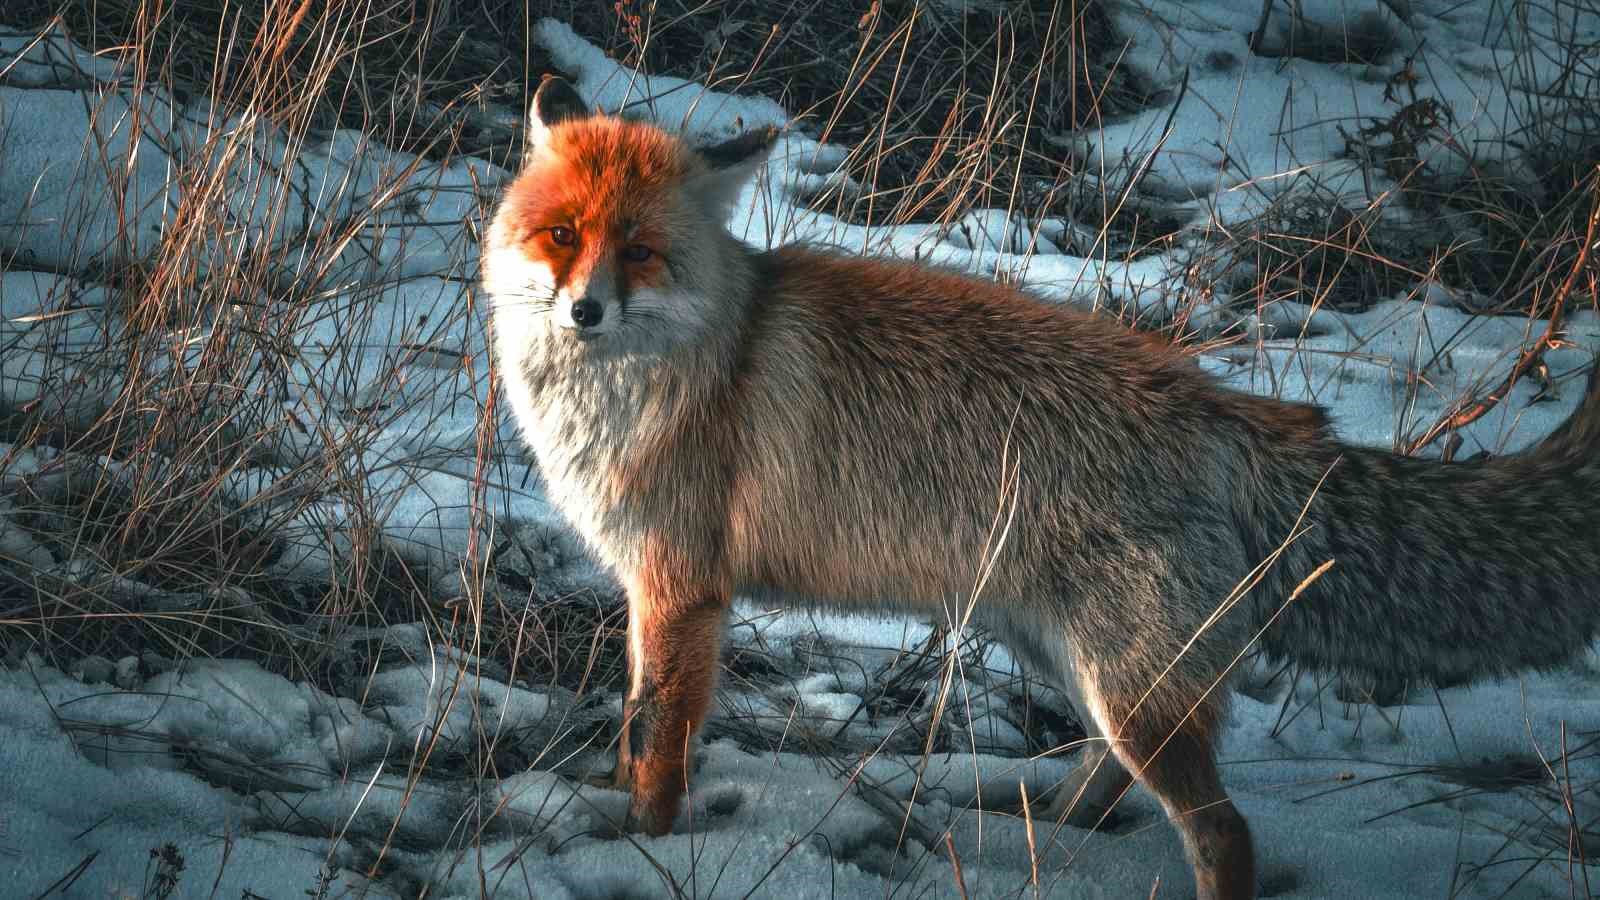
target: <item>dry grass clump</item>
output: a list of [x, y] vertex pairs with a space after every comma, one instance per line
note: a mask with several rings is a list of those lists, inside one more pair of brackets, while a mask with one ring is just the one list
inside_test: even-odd
[[1312, 185], [1303, 190], [1286, 192], [1260, 214], [1209, 236], [1195, 255], [1194, 275], [1224, 288], [1241, 302], [1257, 308], [1280, 300], [1292, 300], [1345, 312], [1359, 312], [1415, 282], [1421, 246], [1404, 241], [1394, 228], [1380, 226], [1376, 209], [1351, 210], [1336, 198]]
[[[388, 90], [413, 72], [373, 46], [424, 48], [397, 6], [367, 10], [348, 4], [44, 3], [7, 3], [1, 19], [65, 28], [116, 65], [128, 111], [89, 110], [106, 131], [130, 122], [152, 154], [165, 155], [176, 205], [152, 228], [148, 209], [132, 209], [107, 246], [82, 233], [59, 236], [85, 262], [64, 272], [4, 254], [0, 268], [36, 270], [62, 287], [39, 315], [4, 323], [6, 347], [37, 360], [33, 401], [0, 407], [0, 438], [14, 449], [0, 464], [1, 528], [10, 528], [0, 576], [0, 641], [7, 656], [36, 651], [65, 668], [79, 657], [246, 655], [288, 675], [315, 676], [344, 628], [439, 619], [437, 578], [382, 546], [361, 449], [398, 412], [382, 404], [359, 410], [340, 402], [364, 386], [305, 341], [331, 315], [348, 350], [368, 337], [362, 323], [370, 305], [401, 278], [349, 251], [385, 234], [384, 210], [401, 196], [379, 192], [355, 199], [352, 185], [321, 186], [318, 199], [299, 194], [300, 154], [311, 136], [332, 125], [388, 123], [390, 135], [421, 135], [447, 154], [449, 130], [397, 115]], [[286, 552], [324, 547], [330, 563], [308, 581], [276, 570]], [[85, 178], [123, 183], [115, 149], [88, 139]], [[322, 214], [342, 197], [350, 198], [345, 216]], [[168, 100], [195, 118], [174, 123]], [[259, 123], [272, 123], [286, 138], [277, 143]], [[324, 418], [296, 416], [294, 408], [323, 410]]]
[[675, 75], [718, 89], [759, 94], [777, 99], [822, 140], [851, 149], [843, 170], [864, 188], [861, 192], [831, 190], [810, 198], [812, 207], [854, 223], [950, 222], [974, 208], [1004, 208], [1031, 218], [1076, 215], [1083, 200], [1064, 188], [1078, 163], [1065, 150], [1070, 134], [1145, 105], [1150, 90], [1118, 60], [1125, 44], [1098, 3], [1053, 1], [948, 3], [899, 0], [865, 3], [665, 0], [653, 3], [598, 4], [575, 12], [574, 28], [600, 38], [618, 59], [649, 72]]
[[[1551, 49], [1517, 54], [1512, 69], [1498, 73], [1507, 96], [1527, 98], [1512, 109], [1518, 154], [1496, 157], [1462, 139], [1470, 124], [1440, 98], [1424, 50], [1411, 57], [1385, 86], [1386, 110], [1345, 133], [1345, 154], [1395, 181], [1398, 201], [1415, 215], [1429, 265], [1419, 267], [1447, 285], [1484, 297], [1483, 311], [1549, 314], [1540, 308], [1542, 295], [1577, 262], [1593, 195], [1600, 186], [1600, 113], [1600, 67], [1593, 43], [1577, 33], [1551, 35]], [[1555, 74], [1541, 72], [1539, 65], [1554, 61]]]
[[[0, 8], [0, 24], [41, 29], [57, 17], [73, 38], [91, 49], [118, 52], [128, 48], [140, 58], [151, 81], [171, 85], [179, 100], [199, 95], [230, 109], [251, 108], [279, 121], [314, 129], [355, 128], [390, 148], [437, 158], [468, 152], [500, 161], [511, 159], [521, 140], [520, 108], [526, 95], [524, 73], [549, 70], [548, 59], [501, 10], [475, 9], [407, 0], [352, 3], [323, 0], [241, 3], [216, 0], [12, 0]], [[548, 3], [534, 18], [595, 4]], [[510, 115], [487, 108], [489, 103], [509, 105]]]

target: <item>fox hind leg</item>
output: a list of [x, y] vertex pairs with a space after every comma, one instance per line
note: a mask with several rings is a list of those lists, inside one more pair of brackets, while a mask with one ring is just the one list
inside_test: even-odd
[[1194, 871], [1198, 900], [1253, 900], [1256, 893], [1254, 852], [1248, 826], [1225, 792], [1215, 763], [1214, 736], [1224, 714], [1221, 702], [1211, 697], [1185, 703], [1183, 697], [1200, 697], [1206, 688], [1195, 691], [1163, 691], [1147, 695], [1144, 689], [1130, 689], [1139, 679], [1127, 680], [1094, 665], [1079, 665], [1080, 687], [1088, 707], [1118, 760], [1162, 805], [1180, 833]]

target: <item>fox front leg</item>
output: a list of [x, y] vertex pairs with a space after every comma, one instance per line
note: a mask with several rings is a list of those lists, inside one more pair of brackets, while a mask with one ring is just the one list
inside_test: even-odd
[[628, 582], [630, 687], [625, 706], [617, 774], [618, 786], [626, 785], [631, 794], [628, 827], [654, 836], [669, 832], [687, 787], [689, 754], [695, 737], [710, 708], [720, 664], [720, 645], [732, 590], [713, 579], [692, 575], [690, 567], [675, 563], [670, 555], [653, 554], [655, 561]]

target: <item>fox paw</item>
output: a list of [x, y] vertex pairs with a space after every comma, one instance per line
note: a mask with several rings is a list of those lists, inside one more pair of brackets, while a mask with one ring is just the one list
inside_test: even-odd
[[631, 784], [628, 767], [618, 764], [608, 771], [601, 773], [593, 773], [583, 776], [580, 780], [582, 784], [591, 787], [628, 792]]

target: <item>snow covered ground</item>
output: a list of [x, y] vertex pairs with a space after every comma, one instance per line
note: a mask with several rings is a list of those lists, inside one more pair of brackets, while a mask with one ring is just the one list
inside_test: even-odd
[[[25, 653], [0, 666], [0, 867], [6, 896], [160, 896], [162, 877], [177, 879], [170, 896], [470, 896], [530, 897], [777, 896], [1185, 896], [1192, 888], [1177, 840], [1150, 799], [1130, 794], [1108, 828], [1096, 833], [972, 809], [1040, 797], [1070, 768], [1071, 754], [1036, 758], [1018, 723], [1034, 714], [1046, 739], [1071, 731], [1057, 697], [1017, 678], [1002, 650], [966, 655], [949, 706], [954, 736], [926, 755], [904, 712], [942, 684], [943, 656], [886, 705], [884, 682], [930, 634], [921, 626], [739, 607], [733, 638], [751, 672], [726, 684], [685, 813], [673, 835], [655, 840], [611, 834], [626, 797], [575, 779], [606, 764], [590, 737], [618, 708], [483, 662], [437, 624], [398, 623], [349, 636], [384, 646], [383, 665], [330, 686], [291, 681], [242, 659], [86, 658], [61, 670]], [[269, 398], [249, 463], [224, 473], [228, 496], [276, 516], [287, 549], [271, 563], [281, 578], [324, 575], [353, 546], [357, 513], [315, 461], [331, 446], [360, 478], [385, 546], [433, 575], [432, 590], [451, 597], [472, 538], [533, 530], [560, 544], [561, 528], [504, 417], [479, 430], [490, 379], [481, 301], [472, 303], [477, 227], [510, 173], [475, 158], [440, 164], [389, 150], [345, 130], [299, 147], [259, 120], [223, 119], [202, 101], [135, 89], [126, 72], [64, 38], [0, 31], [0, 247], [13, 262], [0, 276], [0, 413], [48, 405], [68, 422], [97, 418], [133, 383], [126, 359], [106, 360], [128, 311], [93, 272], [148, 252], [180, 219], [185, 189], [169, 172], [214, 157], [232, 228], [194, 253], [201, 274], [252, 252], [299, 292], [239, 299], [204, 326], [165, 336], [145, 363], [154, 373], [206, 366], [213, 339], [244, 317], [297, 349], [282, 365], [240, 368], [232, 389]], [[835, 180], [845, 152], [790, 129], [733, 227], [754, 245], [806, 238], [1014, 275], [1040, 294], [1164, 322], [1207, 231], [1235, 227], [1308, 185], [1363, 210], [1393, 184], [1344, 152], [1344, 131], [1393, 111], [1383, 92], [1408, 57], [1426, 44], [1431, 90], [1452, 109], [1460, 143], [1519, 178], [1526, 168], [1508, 107], [1554, 118], [1579, 114], [1537, 87], [1556, 75], [1557, 61], [1530, 49], [1555, 25], [1550, 11], [1529, 6], [1518, 24], [1496, 3], [1431, 0], [1376, 7], [1395, 43], [1370, 64], [1320, 62], [1284, 54], [1291, 37], [1275, 24], [1257, 56], [1244, 47], [1260, 3], [1114, 5], [1117, 24], [1135, 40], [1127, 61], [1167, 90], [1165, 102], [1104, 128], [1081, 151], [1090, 162], [1148, 158], [1147, 188], [1190, 225], [1193, 239], [1130, 261], [1095, 254], [1072, 225], [978, 211], [953, 227], [862, 228], [807, 209], [798, 199]], [[1389, 708], [1342, 702], [1332, 685], [1248, 672], [1221, 753], [1229, 786], [1256, 833], [1264, 894], [1278, 897], [1589, 896], [1588, 876], [1568, 842], [1598, 814], [1600, 676], [1583, 660], [1545, 675], [1408, 696]], [[1499, 382], [1545, 322], [1474, 314], [1482, 300], [1422, 280], [1358, 312], [1252, 299], [1223, 285], [1203, 302], [1182, 298], [1202, 332], [1240, 331], [1252, 338], [1200, 360], [1242, 388], [1326, 405], [1349, 440], [1389, 448], [1413, 439], [1458, 402]], [[773, 100], [719, 95], [624, 70], [560, 22], [543, 21], [534, 36], [594, 105], [642, 111], [705, 139], [789, 119]], [[1571, 308], [1567, 345], [1547, 353], [1548, 378], [1527, 377], [1487, 415], [1462, 430], [1459, 456], [1532, 444], [1574, 409], [1589, 351], [1600, 348], [1600, 316]], [[0, 549], [70, 582], [83, 568], [9, 532], [7, 493], [64, 468], [52, 447], [0, 444]], [[606, 583], [577, 553], [551, 551], [539, 576], [572, 587]], [[1600, 41], [1600, 14], [1564, 7], [1560, 27]], [[356, 209], [377, 210], [348, 233], [339, 228]], [[1415, 225], [1396, 203], [1383, 220]], [[105, 478], [136, 477], [105, 460]], [[750, 733], [782, 738], [774, 752]], [[253, 163], [223, 160], [241, 146]]]

